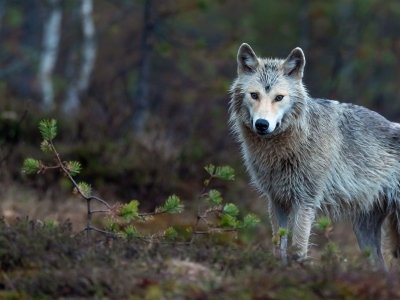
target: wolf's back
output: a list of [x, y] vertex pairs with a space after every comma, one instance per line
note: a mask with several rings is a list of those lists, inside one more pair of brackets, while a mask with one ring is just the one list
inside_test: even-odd
[[312, 99], [312, 117], [320, 120], [313, 127], [315, 131], [319, 131], [319, 127], [331, 127], [330, 135], [323, 135], [315, 134], [319, 143], [326, 145], [326, 151], [330, 151], [330, 167], [321, 207], [332, 216], [341, 215], [345, 212], [363, 211], [367, 212], [375, 205], [398, 206], [400, 171], [400, 127], [396, 124], [389, 121], [377, 113], [362, 107], [350, 104], [343, 104], [335, 101]]

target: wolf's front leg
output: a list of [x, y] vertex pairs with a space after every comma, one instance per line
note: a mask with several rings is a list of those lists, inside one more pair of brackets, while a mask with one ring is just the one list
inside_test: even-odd
[[310, 232], [315, 213], [314, 214], [314, 209], [309, 207], [300, 205], [296, 205], [294, 208], [294, 214], [292, 246], [297, 252], [297, 253], [301, 258], [305, 258], [307, 255]]
[[278, 231], [280, 227], [287, 229], [288, 227], [288, 209], [284, 207], [281, 203], [277, 203], [271, 200], [269, 202], [269, 213], [273, 231], [274, 238], [280, 238], [279, 252], [283, 263], [287, 265], [287, 255], [286, 251], [287, 247], [287, 235], [280, 237], [278, 235]]

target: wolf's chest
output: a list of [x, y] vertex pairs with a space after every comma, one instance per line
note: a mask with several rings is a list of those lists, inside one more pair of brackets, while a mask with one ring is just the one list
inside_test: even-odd
[[298, 193], [303, 189], [303, 186], [309, 184], [310, 179], [308, 177], [309, 175], [307, 163], [303, 160], [301, 156], [291, 153], [287, 155], [275, 155], [272, 153], [267, 151], [261, 152], [257, 154], [244, 151], [244, 157], [246, 165], [253, 182], [259, 190], [265, 193], [277, 195], [285, 195], [285, 197], [297, 197]]

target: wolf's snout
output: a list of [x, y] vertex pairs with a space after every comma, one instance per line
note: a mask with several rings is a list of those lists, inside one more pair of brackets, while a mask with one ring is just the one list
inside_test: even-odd
[[258, 119], [255, 124], [256, 130], [260, 133], [266, 133], [269, 127], [269, 122], [267, 120], [263, 119]]

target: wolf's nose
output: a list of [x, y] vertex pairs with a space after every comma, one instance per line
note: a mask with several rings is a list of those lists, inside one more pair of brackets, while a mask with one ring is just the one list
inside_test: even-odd
[[267, 130], [269, 126], [269, 122], [267, 120], [263, 119], [258, 119], [255, 124], [255, 126], [257, 130], [257, 131], [262, 132], [268, 131]]

